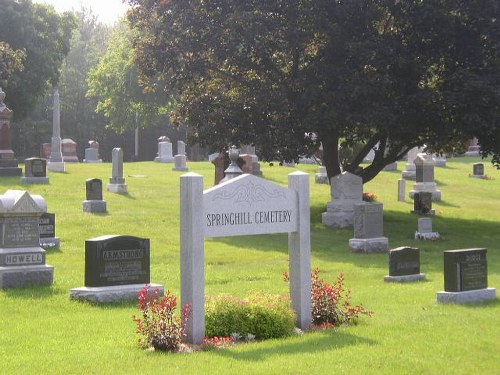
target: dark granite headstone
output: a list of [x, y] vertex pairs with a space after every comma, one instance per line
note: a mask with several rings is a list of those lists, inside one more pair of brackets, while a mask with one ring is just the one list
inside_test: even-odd
[[85, 241], [85, 287], [95, 287], [125, 285], [134, 284], [146, 284], [150, 283], [150, 244], [149, 239], [127, 236], [112, 235], [99, 237]]
[[482, 248], [476, 249], [465, 249], [444, 251], [444, 287], [446, 292], [458, 292], [482, 289], [487, 288], [487, 272], [486, 249]]
[[101, 200], [103, 199], [102, 190], [102, 180], [95, 178], [93, 179], [87, 179], [86, 182], [86, 200]]
[[43, 213], [39, 220], [39, 227], [38, 225], [39, 230], [40, 238], [51, 238], [55, 237], [55, 214], [53, 213]]
[[418, 248], [406, 247], [401, 247], [389, 250], [389, 276], [401, 276], [419, 274], [420, 272], [420, 253]]
[[484, 164], [482, 163], [474, 163], [473, 166], [473, 175], [476, 176], [483, 176], [484, 174]]
[[419, 214], [427, 214], [432, 213], [432, 193], [430, 192], [416, 192], [414, 195], [414, 211], [412, 212]]
[[46, 177], [46, 160], [41, 158], [29, 158], [25, 160], [25, 176], [28, 177]]

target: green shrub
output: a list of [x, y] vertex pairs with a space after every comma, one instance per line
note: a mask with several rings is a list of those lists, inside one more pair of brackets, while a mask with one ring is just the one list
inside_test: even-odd
[[284, 296], [268, 294], [258, 292], [253, 294], [246, 300], [241, 300], [231, 296], [208, 297], [207, 301], [206, 314], [206, 333], [207, 337], [211, 337], [230, 336], [236, 333], [242, 336], [254, 335], [256, 339], [266, 339], [283, 337], [292, 334], [294, 330], [296, 317], [290, 303], [290, 299]]

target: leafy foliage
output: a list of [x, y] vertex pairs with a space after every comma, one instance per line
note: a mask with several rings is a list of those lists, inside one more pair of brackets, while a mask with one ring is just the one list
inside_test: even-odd
[[[134, 37], [136, 62], [144, 79], [149, 79], [151, 89], [173, 89], [178, 95], [178, 104], [172, 116], [175, 121], [188, 123], [192, 130], [191, 140], [220, 151], [228, 144], [257, 144], [261, 158], [287, 160], [314, 152], [321, 142], [323, 149], [323, 161], [330, 177], [344, 170], [358, 174], [367, 182], [413, 147], [425, 145], [433, 152], [461, 152], [466, 140], [476, 136], [481, 144], [483, 155], [492, 154], [494, 163], [500, 163], [499, 87], [500, 7], [497, 0], [438, 0], [434, 1], [354, 0], [349, 1], [311, 0], [188, 1], [176, 0], [165, 1], [129, 0], [133, 8], [129, 15], [130, 24], [137, 32]], [[339, 148], [356, 148], [359, 144], [358, 151], [345, 161], [339, 157]], [[377, 150], [370, 165], [359, 165], [371, 149]]]

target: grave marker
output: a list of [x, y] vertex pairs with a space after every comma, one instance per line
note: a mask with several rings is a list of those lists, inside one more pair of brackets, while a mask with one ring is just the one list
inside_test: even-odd
[[389, 250], [389, 275], [384, 277], [384, 281], [389, 282], [398, 282], [413, 281], [425, 279], [425, 274], [420, 272], [420, 251], [418, 248], [408, 247], [400, 247]]
[[372, 252], [384, 252], [388, 250], [388, 238], [383, 236], [383, 204], [376, 202], [363, 202], [354, 205], [354, 238], [349, 240], [349, 247], [352, 251], [357, 252], [371, 253]]
[[29, 158], [25, 160], [25, 176], [21, 178], [21, 182], [26, 183], [37, 183], [42, 184], [49, 183], [49, 179], [46, 174], [46, 161], [45, 159], [33, 157], [34, 158]]
[[91, 179], [86, 179], [86, 199], [83, 203], [83, 212], [106, 212], [106, 201], [103, 200], [102, 189], [102, 180], [95, 178]]
[[108, 191], [116, 193], [127, 193], [127, 185], [123, 176], [123, 150], [120, 148], [113, 148], [112, 153], [112, 176], [109, 180], [109, 183], [107, 187]]
[[331, 178], [331, 195], [332, 199], [327, 205], [327, 211], [322, 214], [322, 223], [328, 227], [341, 228], [352, 226], [354, 218], [354, 206], [358, 203], [362, 203], [363, 185], [361, 177], [348, 172], [344, 172]]
[[54, 247], [60, 247], [60, 239], [55, 235], [56, 223], [55, 214], [46, 212], [41, 215], [39, 222], [39, 230], [40, 238], [39, 242], [41, 247], [47, 248]]

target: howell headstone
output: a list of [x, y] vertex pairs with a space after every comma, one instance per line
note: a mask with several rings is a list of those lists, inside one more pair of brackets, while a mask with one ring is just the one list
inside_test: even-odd
[[428, 192], [418, 192], [413, 195], [414, 209], [411, 213], [422, 215], [434, 215], [435, 212], [432, 208], [432, 193]]
[[0, 176], [21, 176], [22, 172], [21, 168], [18, 167], [18, 161], [15, 157], [14, 151], [11, 149], [10, 134], [10, 122], [13, 112], [4, 104], [5, 94], [0, 86]]
[[123, 150], [120, 148], [114, 148], [112, 151], [112, 176], [109, 180], [109, 184], [107, 186], [107, 190], [111, 192], [118, 193], [127, 193], [127, 185], [123, 176]]
[[446, 302], [461, 303], [474, 302], [496, 298], [496, 288], [488, 288], [486, 249], [482, 248], [477, 248], [473, 249], [464, 249], [444, 251], [444, 291], [437, 293], [437, 302]]
[[38, 226], [40, 216], [46, 211], [47, 207], [45, 200], [40, 195], [30, 195], [27, 191], [9, 190], [0, 197], [0, 240], [0, 289], [4, 289], [34, 285], [51, 285], [53, 281], [54, 267], [46, 264], [46, 251], [39, 246], [39, 231]]
[[431, 155], [424, 154], [420, 153], [415, 160], [416, 172], [416, 182], [413, 187], [413, 190], [409, 191], [410, 198], [413, 198], [413, 195], [418, 192], [430, 192], [432, 195], [432, 201], [441, 201], [441, 191], [437, 189], [437, 186], [434, 179], [434, 161]]
[[354, 219], [354, 208], [355, 204], [362, 203], [363, 185], [361, 177], [347, 172], [343, 172], [331, 179], [331, 195], [332, 199], [327, 205], [327, 211], [322, 214], [322, 223], [328, 227], [341, 228], [352, 226]]
[[56, 248], [60, 246], [60, 238], [56, 237], [56, 221], [55, 214], [46, 212], [41, 215], [39, 222], [39, 230], [40, 238], [39, 242], [41, 247], [46, 248], [51, 248], [56, 247]]
[[163, 136], [158, 138], [158, 155], [154, 160], [155, 162], [170, 163], [174, 162], [174, 158], [172, 154], [172, 143], [171, 143], [169, 138], [165, 136]]
[[387, 237], [383, 237], [383, 204], [376, 202], [362, 202], [354, 205], [354, 238], [349, 240], [349, 248], [354, 252], [362, 252], [366, 253], [379, 252], [387, 252], [389, 244]]
[[419, 218], [418, 221], [418, 229], [415, 234], [415, 239], [418, 240], [425, 240], [429, 239], [433, 240], [438, 239], [440, 238], [440, 234], [437, 232], [433, 232], [432, 222], [432, 218]]
[[86, 200], [83, 201], [83, 212], [106, 212], [106, 202], [103, 198], [102, 191], [102, 180], [95, 178], [91, 179], [86, 179]]
[[425, 279], [425, 274], [420, 272], [420, 251], [418, 248], [408, 247], [400, 247], [389, 250], [389, 275], [384, 277], [384, 281], [389, 282], [400, 282], [413, 281]]
[[[48, 159], [47, 167], [49, 171], [58, 172], [65, 172], [65, 164], [63, 159], [62, 152], [60, 132], [60, 101], [59, 94], [58, 90], [55, 90], [53, 96], [53, 129], [50, 147], [50, 155]], [[48, 152], [48, 148], [44, 151]]]
[[97, 141], [91, 140], [89, 142], [89, 147], [85, 149], [85, 157], [83, 161], [83, 162], [88, 163], [101, 163], [103, 159], [100, 159], [99, 152], [99, 144]]
[[180, 210], [181, 216], [180, 238], [181, 256], [181, 305], [190, 304], [193, 313], [187, 323], [187, 342], [200, 344], [205, 336], [205, 295], [204, 238], [277, 233], [288, 233], [290, 276], [290, 291], [292, 306], [296, 313], [298, 327], [304, 329], [310, 326], [312, 320], [311, 297], [309, 175], [302, 172], [296, 172], [289, 175], [288, 189], [252, 175], [246, 174], [241, 175], [207, 190], [203, 191], [203, 177], [192, 172], [181, 176], [180, 186], [181, 202]]
[[[146, 284], [150, 284], [150, 240], [132, 236], [108, 235], [85, 240], [85, 287], [71, 289], [70, 298], [89, 301], [98, 303], [113, 302], [136, 299], [139, 292]], [[156, 284], [151, 286], [151, 290], [159, 290], [161, 295], [165, 294], [163, 286]]]
[[29, 158], [25, 160], [25, 176], [21, 178], [21, 182], [25, 183], [42, 184], [49, 183], [49, 179], [46, 173], [46, 159], [38, 158]]

